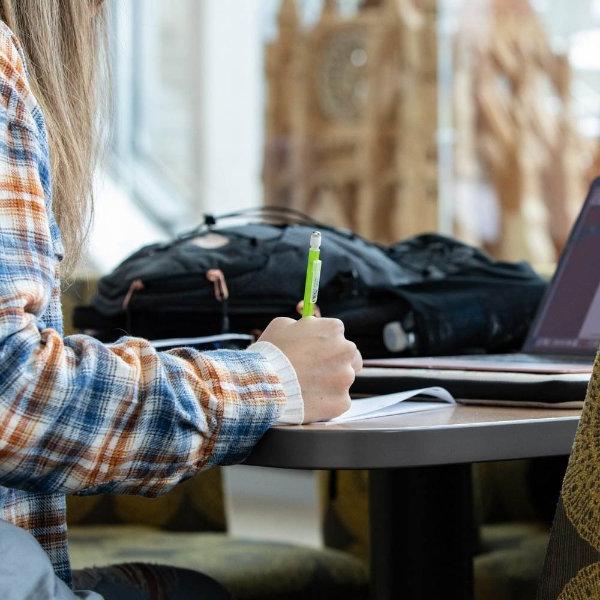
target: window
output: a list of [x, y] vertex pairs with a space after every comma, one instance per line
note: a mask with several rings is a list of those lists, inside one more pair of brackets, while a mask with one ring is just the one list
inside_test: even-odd
[[200, 92], [198, 88], [199, 64], [199, 3], [194, 0], [177, 0], [177, 9], [173, 11], [173, 4], [154, 0], [132, 0], [128, 2], [114, 2], [111, 14], [111, 41], [114, 94], [111, 173], [153, 220], [168, 230], [176, 229], [190, 218], [200, 175], [198, 164], [198, 122], [201, 113], [196, 109]]
[[268, 32], [268, 21], [273, 19], [278, 2], [261, 0], [212, 0], [200, 2], [196, 0], [132, 0], [112, 2], [111, 35], [114, 93], [114, 118], [110, 169], [119, 184], [127, 189], [149, 216], [169, 231], [176, 231], [199, 219], [203, 211], [219, 211], [260, 204], [262, 200], [261, 182], [263, 121], [263, 38]]
[[264, 109], [263, 42], [274, 19], [279, 0], [173, 0], [169, 3], [159, 0], [112, 0], [110, 15], [110, 38], [112, 77], [112, 120], [110, 146], [105, 172], [100, 178], [98, 200], [101, 205], [91, 237], [90, 254], [92, 266], [102, 272], [108, 270], [139, 246], [195, 226], [206, 212], [220, 212], [262, 204], [263, 194], [261, 181]]

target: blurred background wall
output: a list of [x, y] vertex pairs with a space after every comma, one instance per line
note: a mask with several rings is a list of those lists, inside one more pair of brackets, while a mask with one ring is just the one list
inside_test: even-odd
[[352, 227], [370, 238], [389, 241], [434, 228], [482, 246], [495, 255], [545, 265], [555, 262], [590, 180], [597, 174], [600, 113], [600, 5], [597, 0], [354, 0], [172, 0], [133, 0], [112, 3], [111, 25], [113, 86], [110, 91], [112, 123], [106, 160], [98, 181], [100, 205], [88, 263], [102, 273], [142, 243], [178, 232], [199, 220], [204, 212], [220, 212], [264, 203], [292, 205], [332, 224]]

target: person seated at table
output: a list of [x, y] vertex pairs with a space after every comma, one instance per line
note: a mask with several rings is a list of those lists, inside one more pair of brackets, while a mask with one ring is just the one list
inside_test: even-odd
[[[62, 337], [60, 278], [68, 275], [82, 250], [90, 212], [90, 193], [95, 153], [96, 93], [106, 89], [96, 79], [102, 24], [101, 0], [0, 0], [0, 299], [0, 514], [3, 543], [14, 540], [14, 554], [5, 546], [0, 567], [0, 597], [7, 598], [37, 581], [48, 581], [48, 564], [58, 579], [42, 589], [67, 589], [72, 582], [67, 549], [65, 495], [110, 493], [154, 496], [165, 492], [199, 470], [242, 460], [270, 426], [328, 419], [344, 412], [349, 406], [349, 388], [362, 361], [355, 345], [345, 339], [341, 321], [326, 319], [275, 319], [250, 350], [201, 353], [187, 347], [160, 354], [144, 339], [125, 338], [110, 346], [83, 335]], [[127, 586], [178, 598], [175, 572], [132, 565], [119, 571], [97, 572], [97, 582], [113, 576]], [[19, 557], [19, 547], [33, 558], [12, 571], [7, 556]], [[178, 578], [189, 588], [191, 579], [188, 572]], [[198, 576], [198, 588], [205, 586], [206, 579]]]

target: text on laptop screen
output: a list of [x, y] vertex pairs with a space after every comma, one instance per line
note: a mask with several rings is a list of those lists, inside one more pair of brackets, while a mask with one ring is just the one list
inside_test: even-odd
[[525, 348], [526, 351], [573, 354], [594, 354], [600, 343], [600, 179], [593, 184], [580, 215], [568, 241], [557, 271]]

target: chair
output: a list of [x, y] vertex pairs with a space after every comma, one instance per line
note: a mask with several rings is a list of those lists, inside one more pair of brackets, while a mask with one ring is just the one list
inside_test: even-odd
[[583, 411], [559, 499], [537, 596], [538, 600], [579, 600], [600, 598], [600, 353], [595, 363]]
[[180, 485], [164, 496], [154, 499], [126, 496], [73, 497], [68, 499], [69, 531], [69, 547], [74, 569], [128, 562], [151, 562], [198, 570], [214, 578], [227, 588], [236, 600], [274, 600], [285, 599], [300, 600], [321, 598], [365, 600], [368, 596], [368, 581], [365, 568], [358, 560], [345, 553], [329, 549], [320, 550], [287, 544], [230, 538], [227, 534], [220, 470], [216, 469], [199, 475]]

